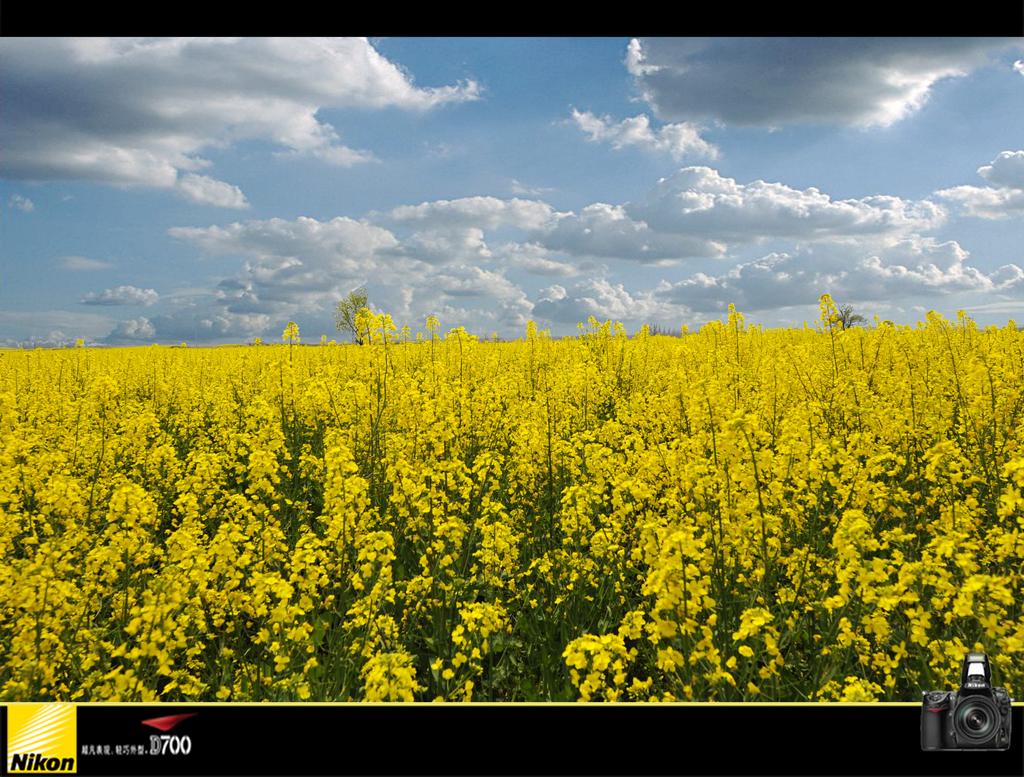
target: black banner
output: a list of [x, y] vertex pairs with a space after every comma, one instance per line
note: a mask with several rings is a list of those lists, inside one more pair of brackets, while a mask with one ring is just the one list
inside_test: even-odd
[[897, 4], [876, 0], [862, 0], [842, 14], [824, 13], [816, 3], [728, 4], [703, 4], [700, 14], [651, 14], [644, 6], [621, 6], [612, 14], [556, 14], [545, 4], [517, 6], [515, 11], [492, 17], [480, 14], [438, 15], [433, 5], [409, 4], [401, 14], [383, 13], [371, 5], [290, 2], [289, 13], [249, 14], [249, 5], [233, 0], [214, 4], [183, 0], [175, 4], [175, 13], [155, 13], [150, 5], [121, 2], [62, 4], [60, 13], [52, 13], [50, 6], [29, 0], [5, 0], [0, 5], [0, 34], [11, 36], [146, 35], [266, 35], [469, 36], [507, 35], [528, 36], [609, 36], [613, 37], [718, 35], [731, 36], [896, 36], [1019, 36], [1024, 34], [1024, 4], [1005, 0], [975, 0], [947, 12], [936, 12], [935, 3], [917, 0]]
[[[1024, 775], [1024, 707], [1014, 706], [1012, 744], [1009, 750], [926, 752], [920, 750], [920, 706], [886, 704], [708, 705], [368, 705], [130, 705], [96, 704], [77, 706], [77, 774], [86, 775], [794, 775]], [[7, 753], [7, 709], [2, 709], [4, 749]]]

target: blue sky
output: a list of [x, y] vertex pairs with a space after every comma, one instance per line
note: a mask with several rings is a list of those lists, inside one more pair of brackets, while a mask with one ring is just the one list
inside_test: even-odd
[[1024, 39], [468, 39], [64, 39], [0, 39], [0, 344], [63, 344], [80, 337], [97, 344], [208, 343], [277, 339], [288, 320], [296, 320], [306, 340], [334, 337], [332, 304], [353, 288], [366, 285], [372, 306], [417, 329], [429, 314], [484, 335], [520, 336], [529, 318], [566, 335], [589, 316], [678, 328], [720, 317], [731, 302], [760, 324], [789, 326], [816, 317], [816, 297], [825, 291], [865, 313], [911, 324], [932, 308], [952, 318], [963, 307], [982, 325], [1024, 319]]

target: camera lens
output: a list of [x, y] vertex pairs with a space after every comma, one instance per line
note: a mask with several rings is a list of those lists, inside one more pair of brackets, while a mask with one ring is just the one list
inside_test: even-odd
[[990, 737], [994, 732], [997, 717], [987, 700], [977, 699], [966, 702], [962, 706], [958, 705], [954, 718], [955, 728], [971, 740], [982, 740]]
[[989, 723], [989, 718], [985, 711], [980, 709], [974, 709], [965, 716], [964, 722], [969, 729], [976, 732], [981, 732], [987, 728]]

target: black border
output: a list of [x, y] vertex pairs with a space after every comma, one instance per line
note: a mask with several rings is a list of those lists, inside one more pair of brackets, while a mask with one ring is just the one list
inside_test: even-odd
[[273, 4], [180, 0], [170, 5], [116, 2], [51, 4], [31, 0], [4, 0], [0, 5], [0, 36], [150, 35], [362, 35], [370, 37], [403, 36], [587, 36], [638, 37], [650, 35], [804, 36], [1024, 36], [1024, 4], [1017, 0], [978, 0], [955, 7], [918, 0], [895, 3], [872, 0], [840, 5], [816, 2], [705, 3], [624, 5], [601, 7], [593, 4], [558, 7], [547, 4], [523, 2], [502, 5], [457, 7], [432, 3], [408, 3], [383, 12], [379, 5], [314, 1]]
[[[99, 703], [77, 705], [78, 775], [158, 774], [163, 775], [496, 775], [545, 774], [570, 775], [946, 775], [1017, 777], [1024, 775], [1024, 705], [1014, 704], [1011, 748], [1004, 751], [923, 752], [920, 748], [920, 704], [408, 704], [240, 704], [144, 705]], [[193, 751], [187, 756], [115, 755], [115, 745], [147, 744], [158, 732], [141, 724], [147, 718], [192, 713], [169, 733], [189, 737]], [[110, 745], [112, 755], [81, 755], [82, 746]], [[6, 709], [0, 708], [0, 736], [6, 756]]]

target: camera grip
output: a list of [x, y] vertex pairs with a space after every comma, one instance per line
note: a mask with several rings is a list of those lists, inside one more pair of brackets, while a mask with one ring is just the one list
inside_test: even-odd
[[921, 744], [922, 750], [937, 750], [942, 749], [943, 741], [942, 731], [946, 710], [930, 706], [926, 703], [922, 710], [921, 729]]

